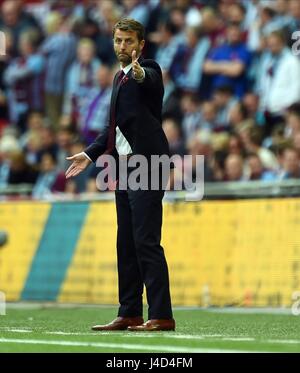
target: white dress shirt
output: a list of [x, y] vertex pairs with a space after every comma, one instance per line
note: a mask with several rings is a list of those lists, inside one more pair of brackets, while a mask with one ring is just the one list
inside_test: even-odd
[[[261, 65], [258, 74], [257, 83], [258, 93], [260, 97], [260, 110], [263, 111], [267, 110], [274, 115], [282, 115], [286, 108], [292, 104], [300, 100], [300, 60], [287, 48], [285, 48], [277, 59], [277, 62], [274, 67], [273, 59], [269, 52], [263, 55]], [[273, 74], [268, 73], [273, 65]]]
[[[127, 155], [132, 153], [132, 149], [130, 145], [125, 137], [120, 130], [117, 124], [116, 125], [116, 140], [115, 146], [117, 151], [119, 155]], [[132, 63], [123, 68], [123, 71], [126, 76], [132, 68]], [[136, 79], [138, 83], [140, 83], [144, 81], [145, 77], [145, 72], [143, 68], [144, 75], [142, 79]], [[89, 156], [85, 153], [83, 154], [90, 160], [91, 160]]]

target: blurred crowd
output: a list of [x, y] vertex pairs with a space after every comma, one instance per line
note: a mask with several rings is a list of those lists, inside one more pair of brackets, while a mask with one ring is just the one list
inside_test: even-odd
[[[103, 129], [108, 120], [113, 77], [119, 68], [113, 51], [112, 28], [121, 17], [133, 18], [144, 24], [146, 31], [146, 45], [143, 54], [145, 58], [154, 58], [162, 67], [165, 90], [163, 106], [163, 128], [169, 141], [171, 153], [180, 155], [205, 156], [204, 173], [206, 182], [226, 181], [281, 180], [300, 177], [300, 0], [66, 0], [3, 0], [1, 4], [0, 23], [0, 188], [25, 183], [33, 185], [32, 198], [44, 198], [53, 193], [97, 193], [95, 180], [98, 170], [93, 166], [73, 180], [65, 180], [64, 173], [67, 167], [66, 156], [82, 151]], [[184, 164], [174, 171], [179, 173]], [[193, 162], [192, 168], [197, 167], [197, 162]]]

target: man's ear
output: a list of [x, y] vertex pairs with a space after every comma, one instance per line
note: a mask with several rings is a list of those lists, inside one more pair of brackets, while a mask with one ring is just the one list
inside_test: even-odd
[[140, 50], [142, 51], [145, 45], [145, 40], [142, 40], [140, 43]]

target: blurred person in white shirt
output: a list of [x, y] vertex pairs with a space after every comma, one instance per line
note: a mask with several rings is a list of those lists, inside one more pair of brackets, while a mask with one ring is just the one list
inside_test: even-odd
[[259, 70], [257, 76], [257, 92], [260, 97], [260, 110], [265, 112], [271, 126], [276, 122], [276, 117], [282, 117], [284, 110], [294, 103], [300, 100], [300, 60], [286, 47], [284, 34], [279, 31], [275, 31], [270, 34], [267, 39], [268, 45], [268, 50], [263, 53]]

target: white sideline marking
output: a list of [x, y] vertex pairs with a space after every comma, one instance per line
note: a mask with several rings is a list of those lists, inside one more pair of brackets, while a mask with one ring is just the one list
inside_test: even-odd
[[31, 333], [32, 331], [31, 329], [27, 329], [23, 328], [25, 329], [14, 328], [6, 327], [2, 327], [4, 328], [0, 328], [2, 330], [11, 332], [22, 333]]
[[163, 345], [157, 345], [149, 346], [137, 344], [128, 344], [106, 343], [64, 341], [41, 340], [27, 339], [16, 339], [0, 338], [0, 343], [7, 343], [30, 344], [52, 345], [69, 346], [94, 347], [98, 347], [118, 349], [143, 350], [158, 351], [175, 352], [198, 353], [204, 352], [217, 353], [250, 353], [255, 351], [236, 350], [230, 349], [219, 349], [183, 347], [179, 347]]
[[[191, 335], [185, 334], [153, 333], [150, 334], [146, 333], [122, 332], [114, 331], [116, 332], [103, 332], [99, 333], [95, 332], [68, 332], [58, 331], [46, 332], [35, 330], [42, 334], [52, 335], [81, 336], [97, 336], [95, 337], [106, 335], [129, 338], [127, 337], [152, 338], [157, 338], [155, 337], [170, 339], [176, 339], [201, 340], [205, 340], [214, 338], [218, 338], [223, 341], [246, 341], [255, 341], [259, 343], [289, 344], [300, 344], [300, 340], [290, 339], [292, 340], [276, 339], [269, 339], [265, 340], [252, 337], [240, 337], [221, 334], [215, 334]], [[35, 331], [31, 329], [23, 329], [4, 327], [0, 327], [0, 331], [1, 330], [14, 333], [31, 333]]]
[[249, 337], [222, 337], [221, 340], [232, 341], [255, 341], [255, 338]]
[[264, 342], [272, 343], [276, 343], [291, 344], [299, 344], [300, 346], [300, 340], [267, 340]]
[[67, 332], [59, 331], [55, 331], [53, 332], [45, 332], [42, 334], [55, 335], [70, 335], [81, 336], [85, 336], [90, 335], [88, 336], [95, 335], [95, 333], [89, 332], [91, 333], [74, 332]]

